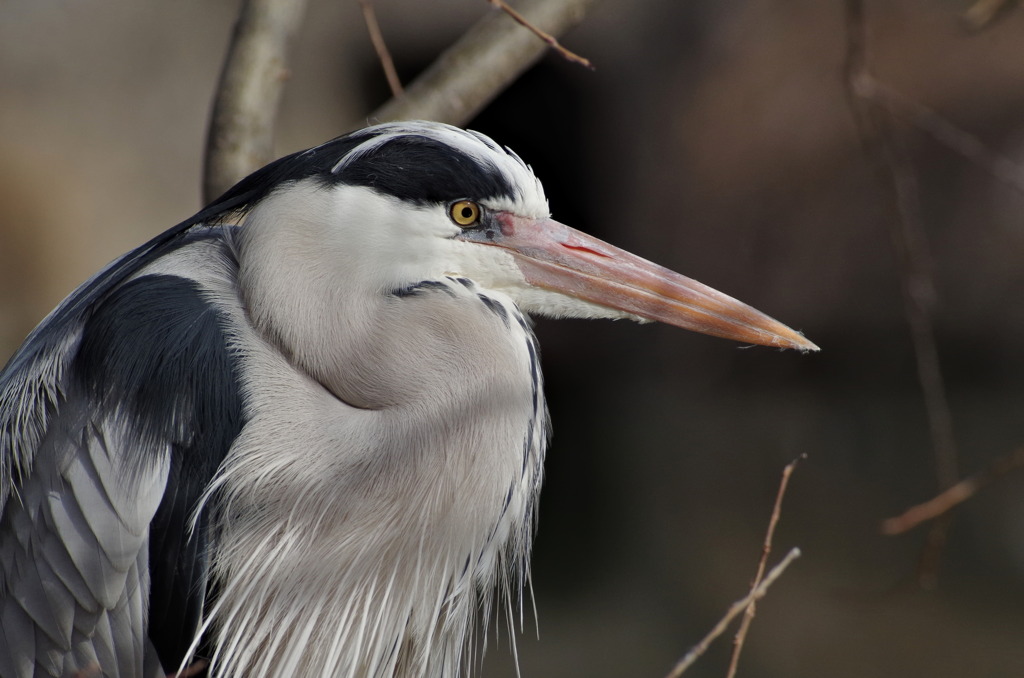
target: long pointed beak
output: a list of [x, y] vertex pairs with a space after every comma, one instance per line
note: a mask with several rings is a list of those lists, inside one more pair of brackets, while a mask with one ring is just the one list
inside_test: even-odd
[[819, 348], [802, 335], [756, 309], [696, 281], [550, 219], [530, 219], [503, 212], [493, 215], [492, 227], [486, 226], [474, 233], [467, 231], [464, 237], [478, 243], [502, 247], [511, 252], [527, 282], [535, 286], [575, 297], [596, 304], [694, 331], [741, 342], [816, 352]]

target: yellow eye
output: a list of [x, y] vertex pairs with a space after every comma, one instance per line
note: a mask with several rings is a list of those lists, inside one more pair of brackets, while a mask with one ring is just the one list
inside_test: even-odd
[[449, 213], [452, 220], [461, 227], [466, 228], [475, 225], [479, 221], [481, 213], [480, 207], [476, 202], [465, 200], [455, 202], [451, 205]]

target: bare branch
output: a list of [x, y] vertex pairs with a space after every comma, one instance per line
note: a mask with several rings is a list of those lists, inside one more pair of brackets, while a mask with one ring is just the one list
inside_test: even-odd
[[[845, 0], [847, 36], [846, 63], [846, 88], [851, 110], [868, 157], [873, 160], [885, 187], [889, 190], [893, 217], [890, 221], [890, 240], [899, 265], [905, 312], [913, 343], [919, 380], [925, 404], [940, 490], [948, 488], [958, 480], [958, 455], [953, 431], [952, 420], [938, 354], [931, 312], [935, 302], [935, 287], [928, 252], [927, 238], [921, 217], [916, 173], [901, 141], [895, 132], [890, 112], [873, 100], [868, 55], [868, 33], [863, 0]], [[919, 564], [918, 581], [923, 586], [931, 586], [935, 582], [939, 554], [945, 541], [946, 520], [935, 523]]]
[[400, 97], [403, 93], [403, 88], [379, 26], [373, 7], [370, 0], [359, 0], [371, 41], [380, 61], [393, 97]]
[[707, 649], [714, 640], [721, 636], [728, 626], [737, 616], [745, 611], [749, 605], [764, 597], [768, 589], [794, 560], [801, 555], [800, 548], [793, 548], [787, 554], [767, 575], [759, 586], [742, 599], [734, 603], [711, 631], [680, 660], [669, 673], [666, 678], [679, 678]]
[[[755, 590], [761, 583], [771, 551], [774, 533], [781, 515], [781, 507], [788, 485], [789, 480], [796, 466], [802, 459], [806, 459], [806, 453], [788, 464], [784, 468], [763, 545], [762, 553], [751, 589]], [[738, 667], [739, 658], [751, 623], [756, 611], [755, 601], [751, 600], [747, 607], [739, 629], [735, 637], [733, 652], [727, 674], [727, 678], [734, 678]]]
[[886, 535], [898, 535], [913, 529], [923, 522], [934, 519], [947, 512], [955, 506], [969, 499], [982, 488], [1017, 468], [1024, 467], [1024, 446], [1009, 454], [993, 460], [987, 468], [971, 476], [965, 478], [933, 498], [925, 502], [911, 507], [899, 516], [883, 520], [880, 531]]
[[243, 177], [272, 159], [273, 130], [280, 98], [287, 72], [286, 48], [304, 13], [306, 0], [245, 0], [240, 12], [217, 90], [207, 142], [203, 184], [204, 201], [209, 202]]
[[[547, 46], [504, 13], [489, 12], [429, 67], [426, 71], [407, 87], [404, 96], [389, 101], [369, 116], [371, 122], [380, 122], [421, 118], [462, 125], [469, 121], [501, 91], [539, 58]], [[526, 0], [518, 10], [532, 25], [541, 26], [551, 35], [560, 35], [580, 22], [595, 0]]]
[[554, 37], [538, 28], [531, 23], [523, 16], [502, 0], [488, 0], [491, 4], [505, 12], [517, 22], [531, 31], [539, 38], [560, 54], [566, 59], [572, 62], [577, 63], [589, 69], [593, 70], [594, 68], [591, 62], [587, 59], [578, 55], [561, 45]]
[[890, 86], [865, 73], [858, 84], [858, 94], [885, 108], [893, 115], [928, 134], [937, 141], [990, 173], [993, 177], [1019, 192], [1024, 193], [1024, 164], [1012, 160], [990, 149], [976, 136], [960, 128], [938, 112], [904, 95]]

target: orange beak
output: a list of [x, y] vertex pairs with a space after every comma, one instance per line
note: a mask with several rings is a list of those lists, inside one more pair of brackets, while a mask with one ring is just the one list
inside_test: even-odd
[[747, 343], [816, 352], [819, 348], [802, 335], [752, 307], [691, 279], [550, 219], [530, 219], [504, 212], [495, 214], [483, 227], [464, 232], [463, 239], [510, 250], [526, 280], [537, 287], [561, 293], [603, 306], [701, 333]]

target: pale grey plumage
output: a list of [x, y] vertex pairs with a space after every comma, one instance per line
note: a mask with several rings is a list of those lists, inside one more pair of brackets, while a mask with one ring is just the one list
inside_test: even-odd
[[[227, 584], [212, 611], [212, 623], [218, 626], [218, 661], [234, 675], [319, 675], [333, 665], [357, 675], [458, 675], [479, 607], [488, 607], [495, 577], [511, 576], [507, 590], [518, 590], [525, 572], [535, 495], [539, 487], [546, 415], [530, 369], [531, 333], [520, 324], [514, 334], [480, 299], [475, 287], [445, 276], [420, 292], [370, 297], [378, 302], [358, 311], [346, 307], [346, 300], [328, 295], [302, 295], [285, 309], [261, 307], [276, 296], [263, 285], [314, 286], [333, 256], [311, 257], [307, 269], [276, 272], [268, 260], [248, 271], [249, 247], [264, 253], [288, 248], [294, 232], [254, 211], [238, 246], [243, 294], [258, 297], [245, 306], [255, 328], [239, 317], [237, 341], [243, 348], [243, 389], [247, 394], [248, 420], [211, 489], [221, 493], [214, 572]], [[303, 338], [263, 324], [285, 312], [291, 327], [320, 327], [313, 335], [329, 339], [306, 356]], [[295, 189], [278, 200], [334, 199], [333, 195]], [[514, 305], [506, 304], [510, 317], [521, 317]], [[275, 243], [253, 243], [261, 235]]]

